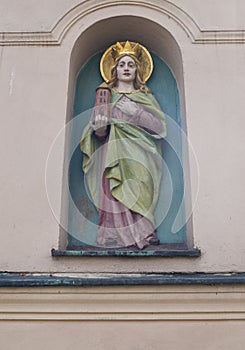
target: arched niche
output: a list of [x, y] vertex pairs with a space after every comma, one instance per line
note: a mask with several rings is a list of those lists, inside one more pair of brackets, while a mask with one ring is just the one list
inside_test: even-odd
[[[184, 90], [183, 69], [181, 52], [179, 46], [173, 36], [164, 28], [158, 24], [148, 19], [134, 16], [119, 16], [96, 22], [80, 35], [76, 41], [71, 54], [67, 111], [67, 122], [71, 120], [74, 115], [74, 104], [76, 81], [80, 71], [89, 61], [95, 54], [101, 52], [116, 41], [120, 41], [129, 40], [139, 42], [146, 47], [160, 59], [167, 64], [177, 84], [179, 95], [179, 101], [181, 121], [181, 127], [186, 132], [185, 100], [184, 95]], [[183, 181], [186, 195], [185, 201], [190, 203], [190, 196], [187, 191], [190, 191], [189, 183], [188, 151], [185, 145], [182, 149], [182, 153], [184, 168], [184, 177]], [[62, 210], [61, 215], [67, 227], [69, 226], [68, 219], [68, 214], [69, 210], [68, 203], [68, 194], [67, 189], [63, 191], [62, 202]], [[188, 247], [192, 246], [191, 220], [188, 220], [186, 227], [186, 243]], [[61, 228], [60, 243], [60, 248], [65, 249], [67, 245], [67, 231]], [[66, 141], [66, 151], [69, 149], [70, 141], [72, 134], [68, 134]], [[66, 156], [69, 152], [65, 154], [65, 162], [64, 171], [66, 172], [69, 167]]]
[[181, 51], [178, 44], [172, 35], [163, 27], [149, 19], [133, 16], [120, 16], [98, 21], [81, 34], [75, 43], [71, 54], [70, 63], [69, 90], [67, 110], [67, 122], [73, 117], [73, 108], [74, 94], [76, 78], [80, 70], [91, 57], [96, 53], [105, 49], [109, 46], [117, 41], [129, 40], [139, 42], [160, 57], [170, 68], [177, 82], [180, 98], [180, 104], [182, 120], [185, 121], [185, 104], [184, 91], [183, 68]]

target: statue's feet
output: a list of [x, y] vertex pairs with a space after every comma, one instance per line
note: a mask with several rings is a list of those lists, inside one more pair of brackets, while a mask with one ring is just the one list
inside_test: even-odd
[[159, 245], [160, 243], [159, 239], [156, 237], [151, 237], [149, 240], [149, 244], [152, 245]]

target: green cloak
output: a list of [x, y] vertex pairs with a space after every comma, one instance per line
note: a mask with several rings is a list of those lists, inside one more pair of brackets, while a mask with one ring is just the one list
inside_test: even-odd
[[[83, 133], [80, 145], [81, 150], [83, 153], [83, 170], [86, 175], [86, 181], [92, 200], [96, 207], [99, 207], [99, 181], [101, 181], [101, 163], [102, 155], [105, 151], [102, 151], [102, 147], [106, 147], [106, 155], [103, 167], [106, 176], [109, 180], [110, 188], [112, 196], [131, 210], [144, 216], [155, 226], [154, 215], [154, 209], [157, 203], [162, 171], [161, 144], [161, 139], [166, 136], [166, 126], [165, 117], [159, 105], [152, 94], [144, 91], [138, 91], [125, 94], [129, 99], [142, 105], [145, 110], [149, 112], [161, 121], [162, 129], [158, 134], [151, 134], [145, 130], [137, 126], [119, 119], [112, 118], [110, 128], [109, 139], [107, 144], [103, 146], [103, 142], [94, 135], [94, 131], [90, 125], [86, 127]], [[111, 89], [111, 107], [113, 108], [122, 96], [123, 94]]]

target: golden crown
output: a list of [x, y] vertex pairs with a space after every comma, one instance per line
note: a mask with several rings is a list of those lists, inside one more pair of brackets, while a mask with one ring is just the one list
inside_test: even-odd
[[132, 43], [128, 41], [120, 43], [121, 42], [117, 42], [112, 48], [111, 54], [114, 60], [116, 60], [121, 57], [126, 55], [130, 55], [135, 57], [139, 60], [141, 56], [142, 51], [140, 45], [137, 43]]

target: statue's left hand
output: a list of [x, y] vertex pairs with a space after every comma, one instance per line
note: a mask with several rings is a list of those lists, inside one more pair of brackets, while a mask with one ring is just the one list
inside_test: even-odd
[[118, 108], [124, 113], [128, 115], [132, 116], [136, 115], [139, 111], [139, 107], [137, 105], [134, 101], [129, 101], [119, 100], [121, 101], [117, 102], [116, 107]]

